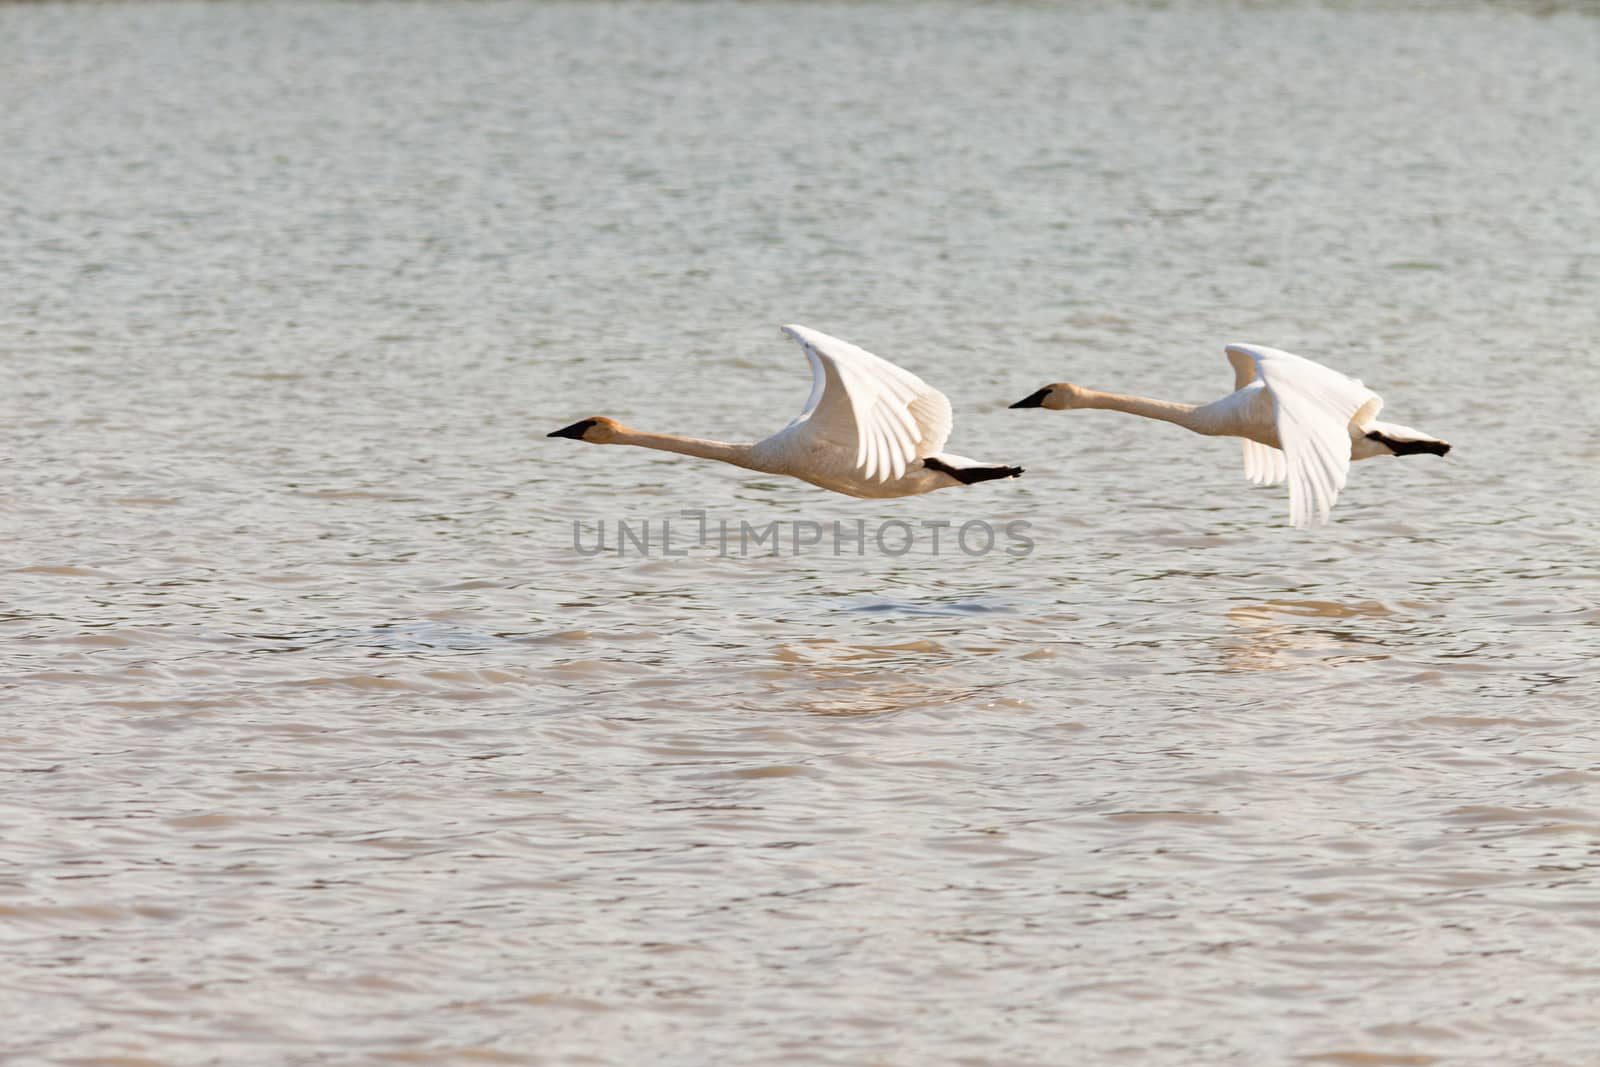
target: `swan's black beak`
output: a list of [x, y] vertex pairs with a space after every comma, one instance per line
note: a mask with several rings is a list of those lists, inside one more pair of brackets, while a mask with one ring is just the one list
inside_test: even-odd
[[556, 438], [563, 438], [582, 439], [589, 428], [596, 424], [596, 419], [590, 418], [575, 423], [547, 434], [547, 437]]
[[1040, 389], [1021, 400], [1008, 406], [1013, 409], [1042, 407], [1045, 397], [1052, 391], [1047, 387]]

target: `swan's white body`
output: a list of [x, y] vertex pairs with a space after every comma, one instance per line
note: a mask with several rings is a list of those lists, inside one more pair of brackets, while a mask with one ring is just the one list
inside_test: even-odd
[[1300, 526], [1324, 521], [1346, 482], [1350, 462], [1374, 457], [1425, 452], [1442, 455], [1450, 450], [1449, 443], [1406, 426], [1375, 420], [1384, 400], [1360, 382], [1308, 359], [1273, 348], [1234, 343], [1225, 348], [1235, 373], [1235, 392], [1211, 403], [1200, 406], [1092, 391], [1065, 382], [1046, 387], [1012, 407], [1099, 408], [1118, 410], [1181, 425], [1200, 434], [1241, 437], [1246, 478], [1259, 485], [1289, 482], [1291, 525]]
[[861, 498], [887, 498], [921, 494], [942, 488], [1022, 474], [1021, 468], [989, 465], [942, 451], [953, 425], [949, 400], [912, 373], [847, 342], [801, 325], [786, 325], [781, 330], [801, 344], [813, 367], [813, 388], [801, 414], [780, 432], [753, 444], [736, 444], [633, 430], [600, 416], [552, 433], [600, 444], [629, 444], [718, 460], [757, 471], [794, 477], [833, 491]]

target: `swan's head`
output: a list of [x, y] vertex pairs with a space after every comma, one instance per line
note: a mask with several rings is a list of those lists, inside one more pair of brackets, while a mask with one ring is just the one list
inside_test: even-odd
[[1011, 408], [1034, 408], [1038, 407], [1060, 410], [1087, 407], [1087, 391], [1073, 383], [1057, 382], [1040, 389], [1019, 401], [1010, 405]]
[[547, 434], [548, 437], [570, 438], [593, 443], [612, 443], [622, 428], [621, 424], [610, 418], [602, 416], [596, 416], [575, 423]]

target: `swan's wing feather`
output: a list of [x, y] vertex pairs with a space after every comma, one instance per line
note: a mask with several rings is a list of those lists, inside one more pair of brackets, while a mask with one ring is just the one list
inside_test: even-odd
[[1238, 371], [1237, 355], [1248, 358], [1274, 399], [1274, 417], [1290, 493], [1290, 522], [1296, 526], [1327, 521], [1329, 511], [1346, 482], [1350, 461], [1350, 423], [1360, 412], [1369, 419], [1381, 405], [1381, 399], [1360, 382], [1307, 359], [1279, 350], [1253, 345], [1228, 345], [1227, 352]]
[[826, 367], [813, 348], [809, 346], [803, 346], [813, 373], [812, 389], [802, 411], [791, 424], [799, 423], [807, 419], [815, 409], [824, 394], [828, 377]]
[[952, 414], [948, 399], [912, 373], [845, 341], [803, 326], [787, 324], [782, 331], [800, 343], [813, 364], [814, 378], [812, 394], [800, 417], [786, 431], [796, 446], [826, 445], [845, 450], [864, 478], [885, 481], [902, 477], [913, 460], [941, 452], [951, 430]]
[[1279, 449], [1246, 438], [1242, 440], [1245, 474], [1248, 480], [1257, 485], [1273, 485], [1284, 481], [1287, 475], [1285, 454]]
[[1227, 356], [1233, 368], [1235, 377], [1234, 391], [1242, 389], [1255, 380], [1258, 376], [1255, 360], [1244, 350], [1245, 346], [1235, 346], [1226, 348]]
[[[1241, 441], [1246, 479], [1257, 485], [1272, 485], [1284, 481], [1287, 475], [1285, 455], [1281, 450], [1244, 437]], [[1229, 346], [1226, 350], [1227, 357], [1234, 371], [1234, 387], [1236, 392], [1244, 389], [1259, 378], [1255, 359], [1245, 350], [1245, 346]]]

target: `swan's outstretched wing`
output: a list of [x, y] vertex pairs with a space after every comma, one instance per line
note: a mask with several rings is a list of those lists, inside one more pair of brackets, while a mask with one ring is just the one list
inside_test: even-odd
[[[1246, 478], [1255, 485], [1272, 485], [1284, 481], [1287, 475], [1285, 455], [1278, 449], [1246, 438], [1241, 440]], [[1227, 349], [1228, 358], [1235, 372], [1235, 391], [1241, 390], [1258, 379], [1256, 362], [1245, 350], [1245, 346], [1233, 346]]]
[[1234, 391], [1245, 388], [1259, 377], [1255, 359], [1249, 353], [1255, 346], [1237, 345], [1229, 345], [1226, 349], [1226, 353], [1235, 375]]
[[913, 460], [941, 452], [951, 431], [952, 415], [948, 398], [915, 375], [856, 346], [802, 325], [785, 325], [782, 331], [802, 344], [812, 364], [814, 379], [811, 395], [801, 415], [783, 432], [790, 448], [829, 446], [847, 451], [863, 477], [881, 482], [902, 477]]
[[[1327, 520], [1330, 508], [1345, 484], [1350, 462], [1350, 424], [1359, 414], [1368, 419], [1382, 406], [1381, 398], [1356, 380], [1307, 359], [1272, 348], [1243, 344], [1227, 346], [1228, 356], [1236, 371], [1236, 381], [1243, 376], [1246, 360], [1254, 372], [1246, 383], [1259, 377], [1274, 399], [1274, 417], [1283, 457], [1283, 470], [1289, 484], [1291, 525], [1299, 526]], [[1256, 457], [1256, 466], [1246, 443], [1246, 471], [1255, 481], [1255, 471], [1271, 474], [1270, 458]]]
[[1287, 464], [1285, 454], [1279, 449], [1248, 439], [1242, 439], [1243, 459], [1246, 478], [1255, 485], [1274, 485], [1284, 481], [1287, 476]]

